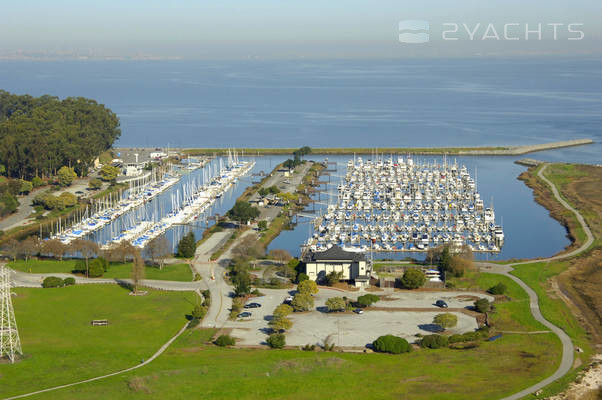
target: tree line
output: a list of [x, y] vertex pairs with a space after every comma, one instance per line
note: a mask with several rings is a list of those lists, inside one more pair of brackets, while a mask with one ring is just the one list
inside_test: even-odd
[[0, 165], [0, 170], [10, 178], [30, 179], [34, 177], [45, 177], [56, 174], [57, 170], [63, 166], [72, 167], [79, 176], [86, 175], [95, 158], [108, 149], [121, 134], [118, 117], [109, 109], [93, 100], [81, 97], [71, 97], [61, 100], [57, 97], [46, 95], [39, 97], [34, 97], [27, 95], [17, 95], [0, 90]]

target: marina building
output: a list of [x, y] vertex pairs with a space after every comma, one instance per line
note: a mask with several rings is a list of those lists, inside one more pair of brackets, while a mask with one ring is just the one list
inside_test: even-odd
[[330, 272], [342, 272], [341, 280], [355, 281], [357, 286], [364, 286], [368, 284], [371, 267], [363, 252], [347, 251], [336, 245], [335, 245], [324, 251], [309, 251], [304, 254], [303, 259], [305, 266], [305, 272], [311, 280], [318, 281], [322, 281]]

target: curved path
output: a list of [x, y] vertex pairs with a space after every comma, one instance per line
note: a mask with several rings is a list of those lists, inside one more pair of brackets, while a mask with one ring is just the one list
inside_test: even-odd
[[587, 240], [578, 248], [567, 253], [547, 258], [514, 263], [503, 265], [488, 263], [477, 263], [489, 272], [500, 274], [508, 277], [521, 286], [527, 293], [529, 297], [530, 307], [531, 313], [536, 320], [544, 325], [557, 335], [562, 344], [562, 357], [561, 362], [557, 370], [550, 376], [532, 386], [525, 389], [519, 392], [504, 398], [501, 400], [518, 400], [543, 388], [568, 373], [572, 367], [574, 354], [574, 346], [569, 336], [561, 329], [544, 318], [540, 311], [537, 294], [525, 283], [517, 277], [509, 273], [513, 270], [512, 266], [565, 259], [579, 254], [589, 248], [594, 241], [594, 237], [581, 214], [566, 202], [560, 195], [554, 184], [542, 174], [548, 166], [546, 163], [538, 172], [538, 176], [549, 185], [556, 199], [567, 209], [574, 213], [587, 236]]
[[188, 323], [186, 323], [177, 333], [148, 359], [135, 366], [128, 368], [104, 375], [88, 379], [73, 383], [58, 386], [24, 394], [10, 397], [3, 400], [9, 400], [18, 399], [34, 395], [74, 386], [99, 380], [135, 370], [148, 364], [160, 355], [186, 330]]

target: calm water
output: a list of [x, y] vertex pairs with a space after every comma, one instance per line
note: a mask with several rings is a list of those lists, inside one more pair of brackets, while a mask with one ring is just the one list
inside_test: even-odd
[[[22, 94], [91, 97], [110, 107], [120, 116], [123, 134], [118, 146], [224, 147], [362, 146], [366, 147], [518, 145], [581, 138], [593, 138], [597, 144], [537, 153], [532, 157], [552, 161], [602, 163], [602, 80], [601, 59], [488, 59], [436, 60], [254, 62], [0, 62], [0, 88]], [[486, 202], [493, 196], [497, 218], [503, 217], [506, 240], [500, 257], [532, 257], [549, 255], [558, 251], [568, 243], [563, 228], [548, 216], [547, 211], [532, 201], [532, 192], [516, 179], [523, 168], [513, 164], [514, 157], [471, 157], [459, 159], [473, 173], [477, 167], [479, 192]], [[289, 249], [295, 255], [308, 234], [308, 224], [300, 224], [295, 230], [284, 233], [270, 246]], [[238, 182], [207, 214], [227, 212], [251, 178]], [[269, 170], [283, 157], [259, 159], [254, 171]], [[175, 228], [166, 237], [175, 242], [188, 228]], [[170, 191], [156, 200], [164, 209], [170, 206]], [[97, 235], [105, 237], [112, 234], [110, 228]], [[348, 157], [338, 157], [337, 161], [346, 162]], [[194, 227], [199, 235], [204, 228]]]

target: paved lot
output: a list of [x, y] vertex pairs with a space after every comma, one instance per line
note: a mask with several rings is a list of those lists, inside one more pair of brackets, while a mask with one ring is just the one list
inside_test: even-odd
[[[369, 310], [360, 315], [352, 313], [325, 313], [325, 301], [331, 297], [345, 295], [350, 298], [355, 298], [363, 292], [345, 293], [332, 289], [321, 289], [315, 297], [315, 310], [308, 313], [292, 314], [293, 327], [287, 334], [287, 345], [299, 346], [309, 344], [321, 344], [328, 336], [335, 344], [347, 347], [363, 347], [381, 335], [392, 334], [414, 341], [416, 333], [429, 334], [434, 327], [432, 323], [433, 317], [443, 311], [433, 304], [438, 299], [445, 299], [452, 308], [462, 308], [472, 304], [472, 300], [466, 301], [457, 298], [458, 295], [476, 295], [489, 298], [479, 293], [461, 292], [409, 292], [396, 293], [392, 295], [397, 300], [389, 301], [381, 301], [375, 304], [379, 307], [410, 308], [432, 308], [432, 311], [395, 311]], [[224, 327], [232, 329], [232, 335], [236, 337], [240, 345], [254, 345], [265, 344], [266, 337], [269, 333], [269, 322], [272, 310], [290, 294], [288, 290], [278, 290], [262, 289], [264, 296], [249, 301], [262, 304], [261, 308], [246, 310], [252, 313], [252, 317], [233, 321], [226, 321]], [[458, 317], [458, 325], [449, 332], [460, 333], [475, 330], [478, 326], [474, 318], [462, 313], [454, 312]]]

